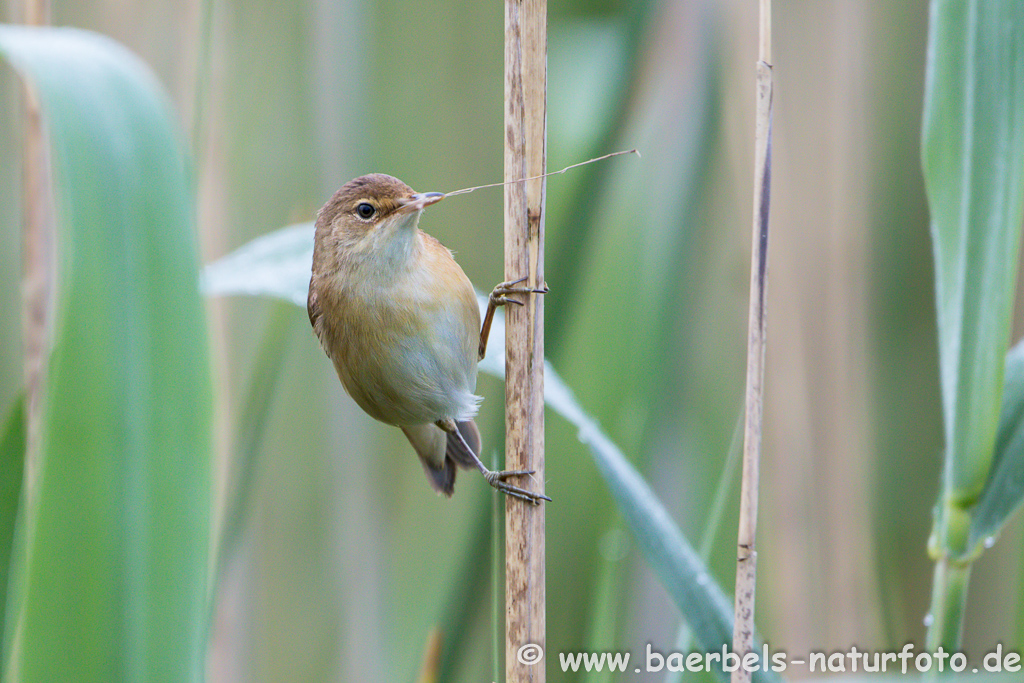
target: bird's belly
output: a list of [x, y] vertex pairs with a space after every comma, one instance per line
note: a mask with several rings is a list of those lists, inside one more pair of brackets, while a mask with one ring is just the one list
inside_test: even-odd
[[[420, 307], [397, 310], [381, 306], [378, 300], [373, 306], [363, 307], [356, 303], [347, 308], [343, 321], [345, 329], [338, 330], [342, 342], [335, 364], [339, 376], [346, 389], [360, 407], [374, 418], [392, 425], [410, 425], [434, 422], [440, 419], [468, 420], [476, 414], [480, 399], [473, 394], [476, 380], [476, 361], [473, 343], [477, 331], [470, 332], [455, 315], [450, 315], [445, 308], [426, 310]], [[354, 329], [364, 330], [359, 334], [351, 334]]]

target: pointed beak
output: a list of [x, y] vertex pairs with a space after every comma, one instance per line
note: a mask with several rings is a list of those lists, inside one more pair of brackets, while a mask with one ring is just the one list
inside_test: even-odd
[[417, 193], [407, 198], [399, 200], [401, 207], [399, 210], [402, 213], [416, 212], [421, 211], [427, 207], [440, 201], [445, 197], [445, 193], [435, 192], [429, 192], [425, 193]]

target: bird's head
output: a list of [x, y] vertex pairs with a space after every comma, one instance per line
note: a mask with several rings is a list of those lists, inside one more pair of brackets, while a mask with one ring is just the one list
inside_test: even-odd
[[444, 194], [436, 192], [418, 193], [400, 180], [386, 174], [370, 174], [353, 179], [340, 188], [318, 213], [317, 224], [317, 234], [332, 235], [342, 241], [350, 244], [367, 242], [375, 244], [404, 232], [414, 232], [418, 222], [419, 214], [427, 207], [444, 199]]

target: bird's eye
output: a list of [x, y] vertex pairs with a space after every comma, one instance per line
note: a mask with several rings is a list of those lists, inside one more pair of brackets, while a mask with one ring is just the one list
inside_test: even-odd
[[364, 219], [369, 219], [375, 214], [376, 210], [374, 206], [366, 202], [364, 202], [357, 205], [356, 210], [357, 214]]

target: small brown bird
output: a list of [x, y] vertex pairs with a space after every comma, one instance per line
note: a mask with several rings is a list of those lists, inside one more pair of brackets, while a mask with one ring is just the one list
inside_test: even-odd
[[525, 279], [499, 284], [492, 293], [482, 327], [474, 288], [447, 248], [417, 227], [421, 211], [444, 198], [443, 193], [417, 193], [395, 177], [374, 173], [347, 182], [319, 211], [316, 223], [312, 271], [307, 306], [310, 322], [347, 392], [366, 413], [378, 420], [401, 428], [417, 453], [435, 491], [452, 496], [457, 466], [479, 469], [493, 487], [534, 504], [549, 498], [508, 483], [508, 477], [534, 474], [530, 471], [490, 471], [479, 461], [480, 434], [473, 420], [482, 399], [474, 394], [479, 359], [483, 358], [494, 308], [507, 303], [523, 304], [508, 295], [547, 291], [519, 286]]

